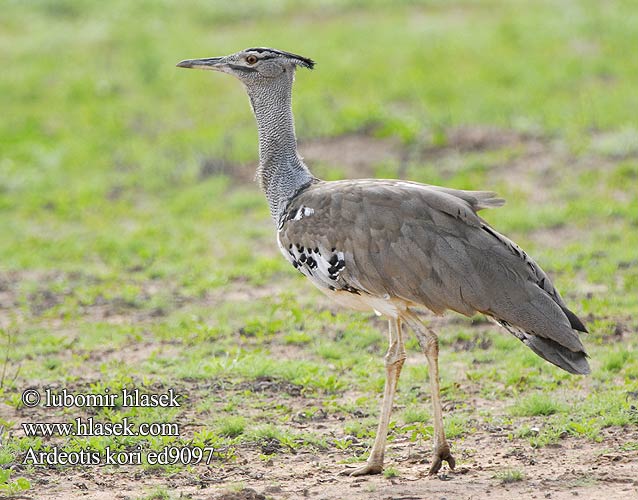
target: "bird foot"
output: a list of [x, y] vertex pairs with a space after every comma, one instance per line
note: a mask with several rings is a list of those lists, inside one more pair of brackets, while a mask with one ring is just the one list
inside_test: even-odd
[[446, 461], [452, 471], [455, 467], [455, 460], [451, 454], [448, 446], [440, 448], [442, 449], [435, 451], [431, 467], [428, 474], [431, 476], [436, 475], [442, 467], [443, 461]]
[[338, 474], [343, 475], [347, 475], [355, 477], [358, 476], [370, 475], [379, 474], [383, 471], [383, 463], [367, 463], [363, 465], [352, 469], [345, 469]]

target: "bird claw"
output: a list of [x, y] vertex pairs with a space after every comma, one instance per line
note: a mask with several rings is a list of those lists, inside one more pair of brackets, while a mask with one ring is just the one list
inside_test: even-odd
[[452, 471], [455, 467], [455, 460], [450, 453], [449, 448], [437, 451], [434, 455], [432, 464], [429, 470], [428, 475], [433, 476], [437, 474], [441, 468], [444, 460], [446, 461]]
[[345, 469], [338, 474], [341, 475], [348, 475], [353, 477], [360, 476], [368, 475], [379, 474], [383, 471], [383, 465], [376, 463], [367, 463], [363, 465], [352, 469]]

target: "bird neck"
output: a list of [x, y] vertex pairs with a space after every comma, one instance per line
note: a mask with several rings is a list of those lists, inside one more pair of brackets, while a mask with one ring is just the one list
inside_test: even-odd
[[260, 164], [256, 176], [259, 183], [267, 198], [273, 220], [276, 225], [287, 204], [299, 189], [311, 182], [314, 178], [298, 154], [292, 110], [292, 75], [282, 75], [289, 80], [273, 82], [270, 87], [255, 89], [248, 88], [248, 93], [258, 127]]

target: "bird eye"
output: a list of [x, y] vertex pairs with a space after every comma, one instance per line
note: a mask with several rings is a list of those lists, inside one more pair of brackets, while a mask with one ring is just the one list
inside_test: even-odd
[[258, 60], [258, 58], [256, 56], [252, 55], [248, 55], [246, 58], [246, 62], [251, 65], [256, 63]]

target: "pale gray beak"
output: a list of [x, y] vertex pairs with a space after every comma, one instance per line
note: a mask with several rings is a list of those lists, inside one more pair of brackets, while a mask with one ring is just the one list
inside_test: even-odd
[[220, 70], [220, 66], [224, 64], [224, 57], [211, 57], [213, 58], [192, 59], [184, 60], [180, 62], [176, 65], [177, 67], [188, 68], [193, 68], [209, 70]]

